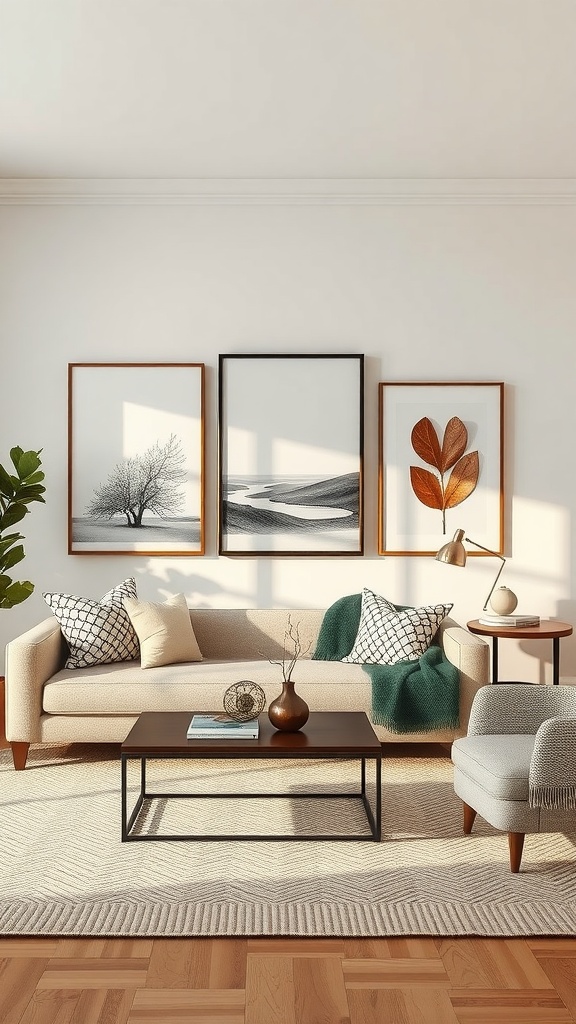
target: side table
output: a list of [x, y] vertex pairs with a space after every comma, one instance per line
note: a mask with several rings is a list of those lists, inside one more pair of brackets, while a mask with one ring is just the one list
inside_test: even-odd
[[496, 627], [482, 624], [478, 619], [467, 622], [467, 627], [474, 634], [491, 637], [492, 641], [492, 683], [498, 683], [498, 642], [500, 638], [525, 639], [535, 640], [542, 639], [553, 639], [553, 685], [559, 685], [560, 638], [571, 635], [574, 627], [567, 623], [554, 620], [542, 620], [538, 626], [524, 627]]

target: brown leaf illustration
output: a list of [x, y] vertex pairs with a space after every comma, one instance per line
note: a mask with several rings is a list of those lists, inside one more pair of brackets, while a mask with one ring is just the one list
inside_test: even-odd
[[442, 490], [438, 478], [428, 471], [416, 466], [410, 466], [410, 477], [413, 490], [416, 496], [422, 503], [428, 507], [441, 510], [443, 507]]
[[427, 464], [441, 470], [441, 452], [439, 440], [434, 426], [428, 417], [424, 417], [417, 422], [413, 428], [411, 434], [411, 443], [417, 455]]
[[468, 434], [467, 429], [463, 422], [456, 415], [448, 421], [444, 434], [442, 445], [439, 468], [442, 473], [453, 466], [464, 453], [468, 442]]
[[464, 456], [456, 463], [449, 478], [444, 495], [444, 508], [451, 508], [457, 505], [467, 498], [474, 490], [478, 481], [479, 471], [479, 465], [478, 450]]

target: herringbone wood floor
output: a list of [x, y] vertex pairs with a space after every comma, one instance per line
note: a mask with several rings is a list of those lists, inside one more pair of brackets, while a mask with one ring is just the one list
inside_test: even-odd
[[[357, 939], [58, 939], [53, 938], [0, 938], [0, 1023], [5, 1024], [532, 1024], [576, 1024], [576, 939], [463, 939], [459, 938]], [[401, 751], [407, 756], [431, 755], [432, 744], [421, 750], [413, 746]], [[447, 756], [447, 748], [436, 748], [436, 756]], [[0, 721], [0, 747], [5, 744]], [[400, 745], [395, 745], [393, 754], [401, 754]]]
[[27, 938], [0, 940], [0, 1020], [5, 1024], [244, 1024], [457, 1024], [531, 1024], [572, 1024], [576, 1019], [576, 939], [533, 939], [495, 940], [432, 938], [362, 940], [268, 939], [160, 939], [112, 940]]

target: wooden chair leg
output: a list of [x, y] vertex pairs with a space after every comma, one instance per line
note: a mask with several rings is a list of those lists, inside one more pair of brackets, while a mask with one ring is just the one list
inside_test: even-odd
[[512, 873], [517, 873], [519, 872], [523, 849], [525, 834], [516, 832], [509, 832], [508, 835], [510, 862], [510, 869]]
[[14, 765], [16, 771], [24, 770], [28, 754], [30, 744], [23, 742], [11, 742], [10, 746], [11, 746]]
[[463, 802], [463, 828], [464, 834], [470, 834], [476, 817], [477, 813], [472, 807]]

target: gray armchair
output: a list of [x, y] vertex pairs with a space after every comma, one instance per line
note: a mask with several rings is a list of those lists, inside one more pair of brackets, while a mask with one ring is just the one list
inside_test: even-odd
[[454, 788], [464, 805], [464, 833], [470, 834], [477, 813], [494, 827], [508, 833], [511, 872], [519, 872], [525, 835], [529, 833], [576, 830], [576, 687], [510, 683], [484, 686], [477, 691], [472, 704], [467, 736], [454, 741], [451, 754], [454, 767]]

